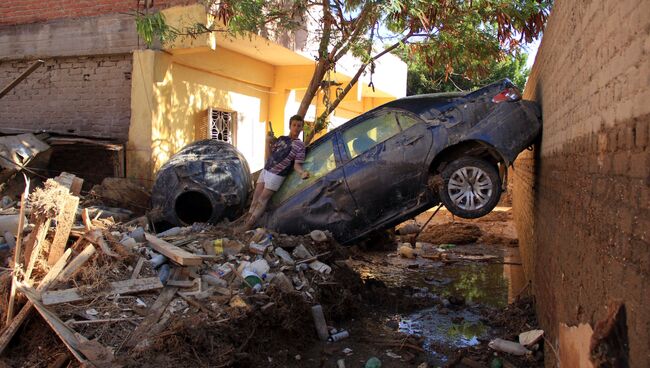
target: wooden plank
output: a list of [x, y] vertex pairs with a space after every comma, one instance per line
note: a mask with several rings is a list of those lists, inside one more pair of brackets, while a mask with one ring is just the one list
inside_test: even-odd
[[65, 172], [62, 173], [53, 179], [57, 182], [68, 189], [72, 195], [77, 196], [79, 195], [84, 181], [83, 179], [77, 177], [73, 174]]
[[142, 257], [139, 257], [139, 258], [136, 265], [130, 278], [132, 279], [136, 279], [138, 278], [145, 261], [146, 260]]
[[72, 183], [70, 189], [71, 194], [75, 196], [79, 196], [84, 182], [84, 179], [78, 178], [79, 177], [75, 177], [72, 179]]
[[17, 77], [14, 79], [1, 90], [0, 91], [0, 98], [1, 98], [8, 93], [17, 85], [20, 83], [31, 74], [38, 68], [43, 65], [44, 65], [45, 61], [39, 59], [34, 62], [31, 66], [24, 71]]
[[133, 332], [130, 338], [125, 344], [125, 346], [130, 347], [137, 345], [137, 343], [145, 339], [154, 324], [158, 321], [168, 305], [174, 297], [179, 288], [168, 286], [162, 290], [159, 296], [149, 309], [149, 313]]
[[[33, 308], [33, 305], [29, 300], [18, 314], [5, 329], [0, 336], [0, 355], [2, 353], [17, 331], [29, 314]], [[55, 265], [54, 265], [40, 282], [36, 291], [39, 292], [46, 290], [50, 285], [59, 275], [62, 271], [71, 255], [72, 250], [68, 249], [60, 258]]]
[[[19, 222], [17, 230], [17, 234], [16, 245], [14, 250], [13, 267], [14, 271], [20, 268], [19, 263], [22, 245], [22, 236], [24, 225], [24, 219], [25, 207], [29, 190], [29, 179], [24, 175], [25, 183], [25, 189], [21, 197], [21, 203], [19, 213]], [[9, 325], [14, 316], [14, 303], [16, 290], [16, 286], [18, 281], [16, 278], [16, 273], [14, 272], [12, 278], [12, 282], [9, 299], [6, 311], [6, 321], [5, 325]]]
[[99, 245], [103, 252], [108, 255], [115, 258], [119, 258], [119, 254], [115, 253], [107, 244], [100, 229], [96, 229], [87, 233], [85, 237], [88, 240], [97, 245]]
[[88, 209], [86, 208], [84, 208], [81, 215], [84, 225], [87, 231], [89, 231], [92, 229], [92, 225]]
[[57, 215], [56, 222], [57, 220], [56, 232], [49, 251], [48, 260], [48, 264], [51, 265], [55, 263], [63, 253], [67, 244], [76, 215], [77, 208], [79, 203], [79, 198], [74, 196], [68, 196], [61, 212]]
[[83, 365], [89, 363], [98, 367], [108, 367], [113, 359], [113, 353], [108, 349], [96, 341], [90, 341], [67, 326], [53, 313], [46, 308], [39, 300], [33, 289], [25, 284], [19, 284], [19, 290], [26, 295], [43, 318], [75, 357]]
[[149, 243], [150, 247], [178, 264], [185, 266], [196, 266], [202, 264], [202, 258], [186, 251], [150, 234], [145, 234], [145, 238]]
[[44, 305], [50, 305], [83, 300], [87, 299], [91, 299], [98, 296], [102, 296], [114, 294], [127, 294], [163, 288], [163, 286], [158, 277], [149, 278], [119, 281], [110, 283], [111, 288], [91, 295], [79, 293], [80, 288], [73, 288], [64, 290], [50, 291], [42, 294], [42, 300]]
[[51, 221], [52, 220], [44, 216], [37, 216], [33, 221], [35, 226], [29, 237], [25, 239], [24, 259], [25, 265], [27, 265], [25, 273], [25, 279], [29, 279], [37, 258], [38, 258], [49, 229]]
[[195, 282], [194, 281], [184, 280], [169, 280], [167, 283], [168, 286], [173, 286], [181, 288], [189, 288], [195, 286]]
[[23, 294], [27, 296], [30, 301], [48, 324], [71, 352], [82, 364], [86, 363], [86, 359], [77, 349], [79, 343], [73, 331], [72, 331], [61, 321], [44, 307], [40, 302], [35, 294], [31, 292], [29, 287], [20, 285], [19, 289]]
[[87, 245], [83, 251], [73, 259], [70, 263], [61, 273], [56, 279], [56, 283], [63, 282], [72, 277], [86, 261], [92, 257], [96, 251], [95, 247], [91, 244]]

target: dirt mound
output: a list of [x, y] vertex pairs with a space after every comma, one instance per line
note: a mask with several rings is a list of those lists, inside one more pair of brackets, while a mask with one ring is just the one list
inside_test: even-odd
[[492, 234], [484, 234], [480, 239], [481, 243], [493, 245], [505, 245], [509, 247], [518, 247], [518, 239], [509, 238]]
[[482, 233], [481, 229], [477, 225], [465, 223], [455, 223], [451, 223], [430, 225], [420, 234], [418, 241], [427, 242], [433, 244], [467, 244], [476, 242], [481, 237]]

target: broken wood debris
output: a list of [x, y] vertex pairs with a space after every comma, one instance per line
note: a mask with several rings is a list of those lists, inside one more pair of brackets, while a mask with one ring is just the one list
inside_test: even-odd
[[201, 257], [197, 256], [154, 236], [150, 234], [145, 234], [145, 237], [151, 247], [152, 248], [180, 265], [187, 266], [193, 266], [200, 265], [203, 261]]
[[133, 279], [111, 283], [109, 289], [102, 291], [97, 294], [84, 294], [82, 288], [76, 288], [46, 292], [42, 294], [42, 300], [44, 305], [48, 305], [71, 302], [89, 299], [102, 295], [104, 296], [114, 294], [127, 294], [158, 289], [162, 288], [163, 286], [158, 277], [150, 277], [152, 278], [138, 279]]
[[[301, 297], [305, 303], [312, 303], [319, 288], [337, 284], [330, 274], [322, 274], [307, 267], [313, 261], [327, 262], [332, 253], [327, 248], [329, 241], [317, 243], [307, 235], [283, 244], [270, 242], [273, 237], [266, 229], [258, 229], [255, 233], [269, 240], [266, 253], [258, 254], [245, 245], [251, 241], [248, 234], [225, 232], [220, 228], [197, 224], [175, 230], [164, 238], [155, 235], [147, 219], [138, 218], [127, 225], [88, 210], [87, 199], [80, 194], [81, 179], [68, 173], [47, 182], [38, 199], [45, 200], [56, 194], [57, 200], [45, 201], [47, 205], [40, 209], [26, 198], [23, 208], [30, 208], [30, 226], [18, 226], [15, 253], [14, 290], [25, 298], [12, 298], [13, 309], [21, 306], [13, 301], [27, 300], [17, 315], [9, 317], [0, 337], [0, 352], [6, 348], [34, 308], [68, 350], [67, 354], [57, 353], [61, 361], [73, 357], [85, 366], [116, 366], [115, 356], [146, 351], [161, 337], [173, 334], [172, 326], [189, 315], [205, 318], [211, 325], [229, 323], [248, 317], [248, 312], [274, 315], [276, 308], [286, 307], [286, 302], [274, 295], [278, 293]], [[301, 243], [310, 257], [290, 265], [282, 262], [273, 249], [294, 248]], [[290, 280], [298, 275], [299, 285], [295, 286]], [[274, 280], [285, 280], [281, 289]], [[235, 354], [236, 349], [225, 349], [229, 354]]]

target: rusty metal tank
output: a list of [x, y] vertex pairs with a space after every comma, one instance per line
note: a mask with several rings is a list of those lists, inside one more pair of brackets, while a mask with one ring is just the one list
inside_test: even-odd
[[167, 227], [191, 225], [196, 222], [207, 223], [215, 223], [225, 218], [232, 220], [243, 214], [253, 187], [249, 166], [243, 155], [232, 145], [221, 141], [207, 139], [190, 144], [179, 151], [161, 168], [156, 177], [152, 192], [152, 210], [149, 215], [159, 231]]

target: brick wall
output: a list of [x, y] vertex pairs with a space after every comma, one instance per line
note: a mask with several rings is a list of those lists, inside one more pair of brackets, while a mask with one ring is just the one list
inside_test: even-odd
[[[557, 349], [559, 324], [575, 325], [586, 322], [593, 326], [606, 315], [605, 307], [610, 300], [621, 299], [626, 305], [631, 368], [650, 366], [650, 224], [650, 110], [650, 25], [650, 2], [643, 0], [602, 1], [598, 0], [580, 1], [558, 0], [555, 4], [524, 95], [541, 103], [543, 112], [543, 135], [533, 152], [524, 151], [517, 160], [512, 174], [514, 179], [513, 204], [526, 276], [532, 280], [540, 323]], [[545, 350], [547, 366], [558, 365], [548, 346]]]
[[[0, 100], [0, 132], [7, 133], [45, 131], [86, 136], [109, 138], [127, 141], [130, 116], [132, 58], [131, 54], [120, 54], [103, 56], [83, 56], [47, 59], [46, 63]], [[0, 61], [0, 85], [6, 85], [30, 65], [33, 61]]]
[[[50, 0], [46, 1], [38, 0], [2, 0], [0, 3], [0, 25], [7, 25], [40, 22], [56, 19], [84, 17], [123, 12], [128, 12], [137, 9], [142, 9], [145, 2], [149, 3], [151, 1], [127, 0]], [[177, 5], [185, 5], [198, 2], [195, 0], [157, 0], [152, 1], [157, 8], [164, 8]]]

